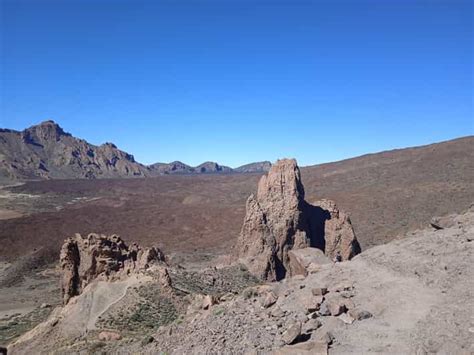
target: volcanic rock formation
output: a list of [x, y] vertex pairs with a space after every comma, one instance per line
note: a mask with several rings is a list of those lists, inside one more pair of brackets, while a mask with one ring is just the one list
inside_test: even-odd
[[313, 247], [323, 250], [327, 256], [335, 257], [341, 260], [346, 260], [361, 251], [347, 215], [339, 211], [333, 202], [325, 201], [319, 206], [313, 206], [304, 201], [304, 189], [296, 159], [284, 159], [278, 161], [273, 165], [268, 174], [262, 177], [258, 185], [257, 196], [251, 195], [247, 201], [246, 214], [237, 246], [237, 254], [247, 266], [250, 272], [263, 280], [273, 281], [283, 279], [290, 271], [290, 262], [288, 252], [293, 249]]
[[152, 248], [142, 249], [138, 245], [134, 244], [129, 248], [118, 236], [114, 235], [110, 236], [99, 235], [91, 233], [85, 239], [78, 234], [71, 238], [66, 239], [62, 247], [60, 254], [60, 263], [62, 271], [61, 282], [62, 295], [64, 304], [68, 302], [71, 297], [79, 295], [87, 284], [98, 277], [108, 280], [118, 277], [123, 274], [129, 274], [136, 271], [147, 269], [153, 262], [165, 262], [164, 254], [158, 248]]
[[334, 260], [339, 258], [342, 260], [348, 260], [357, 254], [361, 252], [361, 250], [356, 238], [354, 232], [350, 218], [347, 213], [338, 209], [334, 201], [326, 199], [324, 199], [315, 203], [316, 208], [318, 207], [324, 211], [324, 231], [323, 231], [325, 239], [325, 255]]
[[89, 178], [143, 177], [149, 175], [149, 169], [135, 161], [132, 155], [120, 150], [113, 143], [106, 143], [99, 146], [93, 145], [66, 132], [57, 124], [53, 121], [46, 121], [28, 128], [20, 132], [12, 130], [0, 129], [0, 178], [18, 179]]

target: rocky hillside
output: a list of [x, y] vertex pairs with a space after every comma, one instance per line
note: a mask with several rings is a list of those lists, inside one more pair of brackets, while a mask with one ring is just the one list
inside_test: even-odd
[[271, 162], [267, 161], [262, 161], [264, 162], [257, 162], [244, 165], [234, 169], [234, 172], [243, 173], [250, 173], [265, 172], [269, 171], [272, 165]]
[[148, 166], [149, 170], [158, 175], [179, 174], [191, 174], [196, 173], [195, 168], [188, 165], [179, 161], [175, 161], [170, 163], [156, 163]]
[[259, 162], [247, 164], [234, 169], [230, 168], [231, 167], [221, 165], [215, 162], [206, 162], [194, 167], [191, 166], [179, 161], [175, 161], [170, 163], [157, 163], [147, 166], [152, 174], [165, 175], [182, 174], [180, 175], [189, 174], [197, 174], [240, 173], [258, 173], [267, 172], [271, 166], [271, 162]]
[[6, 129], [0, 129], [0, 181], [47, 179], [84, 179], [138, 177], [145, 177], [174, 174], [217, 174], [266, 172], [271, 164], [265, 162], [251, 163], [235, 169], [213, 162], [205, 162], [195, 167], [190, 166], [179, 161], [168, 163], [156, 163], [149, 166], [145, 166], [135, 161], [134, 156], [120, 150], [113, 143], [108, 143], [98, 146], [93, 145], [66, 132], [57, 124], [53, 121], [46, 121], [21, 131]]
[[81, 139], [76, 138], [62, 129], [59, 125], [52, 121], [45, 121], [38, 125], [33, 126], [22, 131], [17, 131], [5, 129], [0, 129], [0, 179], [18, 180], [29, 179], [58, 179], [85, 178], [142, 177], [149, 175], [148, 169], [135, 161], [133, 156], [118, 149], [114, 144], [108, 143], [98, 146], [93, 145]]
[[[362, 249], [390, 241], [396, 234], [403, 234], [412, 229], [419, 228], [434, 215], [443, 215], [464, 210], [474, 202], [474, 137], [470, 136], [448, 141], [424, 146], [381, 152], [341, 161], [302, 168], [301, 172], [307, 195], [317, 199], [326, 198], [336, 201], [341, 208], [350, 211], [356, 234], [362, 241]], [[315, 201], [309, 198], [310, 202]]]

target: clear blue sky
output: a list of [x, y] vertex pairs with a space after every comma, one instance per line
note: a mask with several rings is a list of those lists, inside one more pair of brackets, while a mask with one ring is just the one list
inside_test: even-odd
[[0, 0], [1, 62], [0, 127], [21, 129], [47, 119], [54, 119], [66, 130], [95, 144], [112, 141], [144, 163], [179, 160], [195, 165], [205, 160], [214, 160], [233, 167], [250, 161], [271, 160], [285, 156], [296, 157], [302, 165], [330, 161], [393, 148], [418, 145], [474, 134], [473, 101], [473, 8], [471, 0], [389, 0], [329, 1], [282, 0], [276, 1], [226, 0], [203, 1], [81, 0]]

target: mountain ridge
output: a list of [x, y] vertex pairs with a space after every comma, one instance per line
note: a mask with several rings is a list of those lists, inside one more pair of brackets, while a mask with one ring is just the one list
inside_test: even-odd
[[147, 166], [136, 161], [133, 155], [121, 150], [113, 143], [107, 142], [100, 145], [94, 145], [65, 131], [54, 120], [48, 120], [19, 131], [0, 127], [0, 180], [70, 179], [84, 179], [150, 177], [160, 175], [183, 174], [220, 174], [260, 172], [264, 172], [269, 169], [268, 162], [260, 162], [252, 163], [233, 169], [215, 162], [207, 161], [195, 167], [190, 166], [179, 161], [168, 163], [156, 163]]

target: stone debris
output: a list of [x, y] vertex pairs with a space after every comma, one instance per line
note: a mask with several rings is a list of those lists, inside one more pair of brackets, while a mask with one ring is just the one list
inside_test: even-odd
[[314, 296], [323, 296], [328, 292], [327, 288], [321, 287], [317, 287], [319, 288], [312, 288], [312, 290], [311, 291]]
[[355, 308], [350, 310], [349, 311], [349, 315], [356, 320], [362, 320], [367, 319], [373, 317], [373, 315], [369, 312], [364, 310], [360, 310], [360, 309]]
[[431, 228], [432, 226], [435, 230], [439, 230], [453, 227], [456, 223], [455, 219], [456, 215], [447, 215], [449, 216], [437, 217], [433, 217], [430, 222]]
[[307, 313], [312, 313], [318, 311], [320, 307], [324, 300], [324, 296], [314, 296], [312, 297], [305, 297], [303, 301], [303, 303], [305, 307]]
[[348, 313], [342, 313], [338, 318], [342, 320], [343, 322], [347, 324], [351, 324], [353, 323], [355, 319]]
[[306, 333], [310, 333], [316, 330], [322, 326], [322, 324], [320, 320], [318, 319], [310, 319], [304, 324], [303, 328], [303, 332]]
[[213, 295], [205, 295], [203, 299], [201, 308], [205, 310], [209, 309], [212, 306], [218, 304], [218, 299]]
[[305, 276], [311, 271], [316, 271], [320, 269], [322, 265], [329, 264], [331, 263], [331, 260], [326, 256], [322, 250], [315, 248], [308, 247], [302, 249], [292, 250], [288, 252], [289, 262], [289, 268], [291, 275], [301, 275]]
[[282, 339], [285, 344], [291, 344], [295, 342], [300, 337], [302, 328], [302, 324], [299, 322], [297, 322], [288, 327], [288, 328], [282, 335]]
[[103, 331], [98, 334], [98, 339], [102, 341], [116, 341], [121, 339], [121, 337], [120, 333], [112, 331]]
[[262, 307], [264, 308], [268, 308], [272, 306], [277, 302], [278, 298], [274, 293], [270, 291], [271, 292], [266, 293], [262, 299]]

